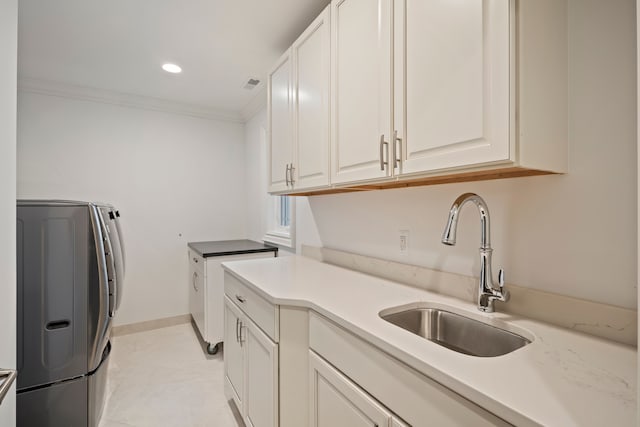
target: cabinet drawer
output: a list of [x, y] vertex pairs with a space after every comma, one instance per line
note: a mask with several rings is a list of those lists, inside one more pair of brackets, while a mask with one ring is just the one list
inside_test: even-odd
[[429, 420], [430, 425], [446, 427], [451, 426], [508, 426], [509, 424], [459, 395], [411, 368], [328, 320], [314, 313], [310, 313], [309, 342], [311, 348], [389, 409], [414, 426], [424, 425], [425, 420]]
[[278, 307], [270, 303], [252, 290], [228, 272], [225, 272], [224, 280], [225, 284], [225, 293], [247, 316], [275, 342], [279, 342], [278, 324], [279, 318], [278, 311]]
[[202, 272], [202, 276], [204, 277], [205, 267], [205, 259], [193, 250], [189, 249], [188, 251], [189, 261], [191, 268], [198, 271]]

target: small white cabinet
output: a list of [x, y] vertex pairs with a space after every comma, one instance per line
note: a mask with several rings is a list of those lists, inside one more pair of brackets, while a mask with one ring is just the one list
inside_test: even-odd
[[[429, 425], [444, 427], [507, 427], [508, 423], [411, 368], [318, 314], [311, 311], [309, 322], [309, 339], [311, 380], [311, 396], [310, 408], [311, 418], [320, 417], [334, 407], [334, 413], [344, 413], [345, 420], [351, 420], [351, 416], [359, 411], [365, 419], [373, 424], [352, 424], [359, 425], [399, 425], [404, 422], [414, 426], [423, 426], [428, 419]], [[373, 418], [378, 412], [396, 414], [403, 419], [393, 421], [393, 417], [379, 423]], [[331, 419], [335, 426], [348, 426], [350, 421], [343, 422], [342, 414], [340, 419]], [[325, 384], [320, 386], [321, 393], [319, 401], [316, 384], [319, 374]], [[322, 423], [318, 424], [311, 423], [311, 427], [329, 425]], [[320, 415], [317, 408], [321, 408], [324, 400], [326, 409], [320, 409]]]
[[407, 427], [405, 423], [392, 415], [392, 413], [314, 352], [309, 350], [310, 388], [309, 398], [310, 418], [309, 427]]
[[512, 138], [510, 124], [512, 120], [510, 111], [511, 99], [511, 15], [513, 3], [507, 0], [495, 0], [456, 2], [437, 0], [395, 0], [394, 27], [394, 128], [401, 160], [397, 174], [406, 174], [518, 160], [510, 148]]
[[224, 353], [225, 390], [228, 398], [232, 399], [241, 413], [244, 407], [244, 353], [240, 333], [242, 313], [236, 305], [230, 302], [225, 297], [224, 308], [224, 323], [225, 327], [224, 338], [225, 344]]
[[292, 111], [293, 107], [293, 97], [291, 55], [291, 49], [288, 49], [281, 57], [276, 65], [270, 72], [268, 76], [268, 134], [270, 159], [269, 166], [269, 191], [274, 192], [285, 191], [291, 189], [291, 172], [294, 154], [292, 125], [293, 121]]
[[241, 341], [245, 349], [245, 368], [246, 382], [244, 416], [246, 427], [277, 426], [277, 412], [278, 379], [277, 375], [278, 369], [278, 345], [265, 335], [255, 323], [248, 319], [242, 323]]
[[278, 374], [278, 308], [262, 298], [234, 277], [227, 273], [225, 277], [225, 338], [224, 362], [225, 382], [225, 392], [228, 398], [233, 400], [247, 427], [278, 427]]
[[296, 190], [329, 186], [329, 152], [330, 134], [329, 129], [330, 83], [330, 9], [328, 5], [324, 10], [292, 45], [292, 52], [294, 72], [294, 136], [295, 158], [293, 175], [294, 179], [293, 186]]
[[332, 163], [332, 184], [345, 183], [392, 176], [389, 166], [392, 104], [391, 76], [392, 58], [392, 20], [391, 0], [333, 0], [332, 5], [332, 136], [331, 141]]
[[224, 272], [221, 266], [223, 262], [228, 261], [274, 257], [275, 252], [249, 253], [242, 253], [234, 255], [204, 257], [189, 247], [188, 251], [189, 261], [189, 305], [191, 315], [204, 341], [208, 343], [207, 351], [211, 354], [216, 354], [223, 339], [224, 333], [223, 297], [224, 293]]
[[324, 187], [329, 186], [329, 144], [330, 68], [330, 10], [328, 6], [298, 38], [279, 60], [268, 76], [268, 116], [270, 156], [270, 180], [269, 191], [273, 193]]

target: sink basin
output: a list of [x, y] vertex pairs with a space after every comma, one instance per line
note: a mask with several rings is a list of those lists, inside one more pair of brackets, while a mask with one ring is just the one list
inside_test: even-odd
[[530, 343], [530, 340], [513, 332], [466, 317], [456, 313], [438, 308], [428, 307], [430, 308], [414, 308], [401, 311], [392, 310], [386, 310], [380, 313], [381, 318], [408, 331], [451, 350], [468, 355], [480, 357], [494, 357], [510, 353]]

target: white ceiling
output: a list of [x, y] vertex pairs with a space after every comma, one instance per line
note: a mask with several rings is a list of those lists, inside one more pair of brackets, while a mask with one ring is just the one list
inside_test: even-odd
[[[85, 0], [19, 0], [19, 78], [24, 79], [38, 79], [149, 97], [231, 112], [240, 112], [262, 88], [268, 70], [295, 39], [329, 2], [329, 0], [111, 0], [107, 1]], [[166, 62], [174, 62], [184, 69], [180, 75], [172, 75], [163, 71], [160, 66]], [[249, 77], [258, 77], [262, 82], [253, 92], [242, 88]]]

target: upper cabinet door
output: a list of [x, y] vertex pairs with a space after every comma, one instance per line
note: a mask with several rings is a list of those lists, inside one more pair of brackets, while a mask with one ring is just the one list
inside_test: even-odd
[[329, 185], [329, 157], [330, 135], [329, 129], [330, 123], [329, 111], [330, 99], [330, 6], [324, 10], [298, 39], [292, 46], [292, 54], [294, 63], [295, 99], [294, 118], [295, 128], [296, 154], [297, 160], [294, 164], [294, 185], [296, 189], [319, 187]]
[[268, 127], [269, 151], [270, 155], [269, 192], [285, 191], [289, 188], [290, 176], [290, 169], [293, 157], [292, 113], [293, 97], [291, 58], [289, 49], [280, 59], [268, 76]]
[[401, 167], [403, 174], [508, 161], [514, 158], [510, 128], [510, 86], [512, 82], [510, 63], [510, 36], [510, 0], [396, 0], [394, 13], [395, 87], [394, 104], [395, 124], [404, 161]]
[[391, 176], [390, 168], [383, 163], [388, 161], [390, 152], [392, 91], [391, 77], [392, 73], [392, 19], [391, 0], [334, 0], [331, 5], [332, 43], [332, 142], [332, 183], [342, 183]]

